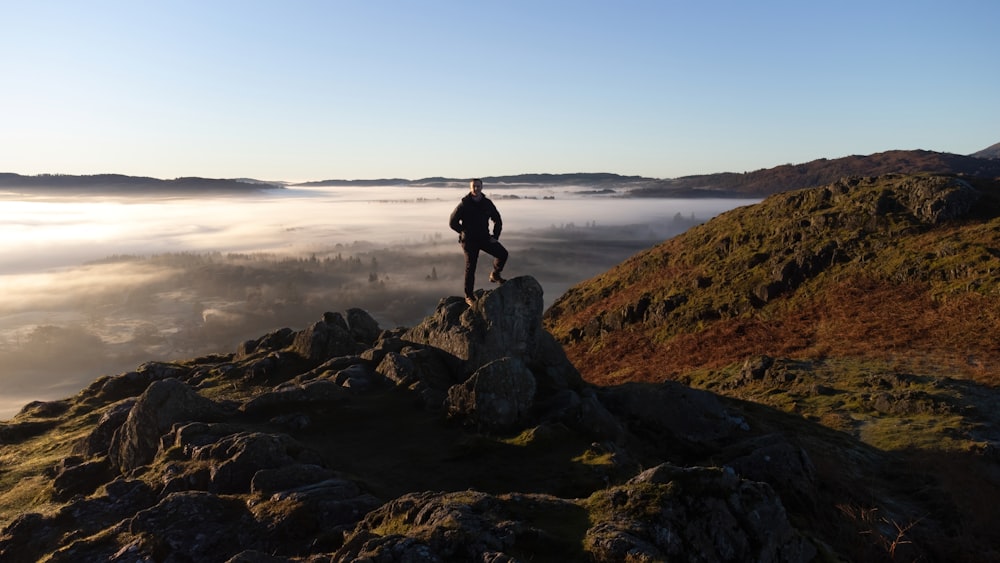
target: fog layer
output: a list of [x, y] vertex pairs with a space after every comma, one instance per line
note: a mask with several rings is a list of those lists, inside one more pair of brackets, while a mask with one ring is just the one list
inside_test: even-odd
[[[447, 228], [448, 217], [464, 190], [389, 186], [282, 190], [233, 197], [134, 199], [95, 196], [73, 199], [0, 194], [0, 235], [6, 244], [0, 255], [0, 420], [9, 418], [27, 402], [70, 396], [97, 377], [135, 369], [142, 361], [180, 359], [208, 353], [233, 351], [240, 341], [286, 326], [299, 329], [321, 317], [323, 312], [365, 307], [384, 328], [413, 325], [431, 312], [442, 297], [461, 294], [463, 258], [456, 234]], [[627, 257], [730, 208], [753, 202], [746, 200], [639, 200], [588, 194], [579, 189], [527, 187], [496, 190], [486, 189], [504, 217], [502, 240], [511, 253], [505, 276], [534, 275], [544, 287], [546, 307], [572, 285], [606, 270]], [[480, 267], [477, 287], [486, 288], [489, 267]]]

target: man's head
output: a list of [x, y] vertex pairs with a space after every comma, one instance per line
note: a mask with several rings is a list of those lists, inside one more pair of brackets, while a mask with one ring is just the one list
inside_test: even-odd
[[478, 198], [482, 196], [482, 180], [477, 178], [470, 181], [470, 192], [474, 197]]

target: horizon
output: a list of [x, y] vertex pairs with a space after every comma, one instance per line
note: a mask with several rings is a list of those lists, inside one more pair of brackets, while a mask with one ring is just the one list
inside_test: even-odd
[[[0, 171], [0, 174], [12, 174], [24, 177], [33, 178], [50, 176], [67, 177], [121, 176], [139, 179], [150, 179], [162, 181], [172, 181], [184, 179], [194, 179], [261, 182], [272, 185], [301, 186], [312, 183], [333, 182], [393, 182], [397, 181], [416, 182], [435, 180], [462, 182], [469, 180], [473, 177], [464, 178], [435, 175], [413, 178], [404, 177], [340, 178], [330, 178], [298, 180], [291, 180], [286, 178], [270, 179], [244, 176], [232, 177], [207, 177], [184, 175], [173, 177], [133, 176], [116, 172], [102, 172], [90, 174], [75, 174], [55, 172], [44, 172], [32, 175], [9, 171]], [[708, 173], [695, 173], [690, 175], [667, 178], [648, 177], [605, 171], [583, 171], [554, 173], [538, 171], [499, 175], [485, 175], [480, 177], [484, 179], [524, 176], [569, 176], [608, 175], [626, 178], [632, 177], [644, 180], [675, 180], [690, 176], [739, 173], [731, 170]], [[808, 164], [817, 160], [833, 160], [855, 156], [872, 156], [879, 153], [906, 149], [889, 149], [884, 151], [862, 155], [857, 153], [835, 157], [821, 157], [808, 162], [784, 163], [792, 166]], [[968, 154], [950, 153], [946, 151], [929, 151], [925, 149], [908, 149], [914, 151], [925, 151], [971, 157], [974, 153], [1000, 146], [998, 142]], [[783, 165], [760, 169], [765, 170]]]
[[[948, 3], [850, 2], [833, 5], [723, 2], [691, 6], [649, 1], [485, 5], [440, 0], [413, 5], [378, 2], [237, 3], [232, 1], [137, 4], [113, 0], [85, 4], [56, 0], [10, 7], [0, 45], [18, 56], [0, 62], [8, 86], [0, 94], [0, 107], [9, 108], [0, 137], [0, 169], [26, 175], [111, 173], [152, 178], [244, 178], [297, 182], [356, 179], [509, 176], [539, 169], [555, 175], [595, 169], [656, 179], [764, 169], [788, 163], [891, 150], [927, 150], [967, 155], [995, 143], [1000, 119], [992, 94], [1000, 88], [1000, 77], [988, 70], [1000, 43], [990, 26], [1000, 18], [1000, 5], [972, 0]], [[962, 77], [959, 89], [949, 76]]]

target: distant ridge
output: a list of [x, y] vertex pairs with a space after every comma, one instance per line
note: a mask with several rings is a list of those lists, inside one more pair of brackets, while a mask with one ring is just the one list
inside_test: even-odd
[[[661, 179], [605, 173], [567, 173], [559, 174], [537, 173], [481, 177], [491, 189], [524, 184], [560, 186], [584, 186], [619, 189], [622, 196], [639, 197], [702, 197], [757, 198], [792, 190], [826, 185], [847, 177], [868, 177], [894, 173], [901, 174], [933, 173], [986, 178], [1000, 178], [1000, 143], [968, 156], [923, 150], [895, 150], [867, 155], [854, 155], [833, 159], [824, 158], [801, 164], [790, 164], [744, 173], [730, 172], [686, 176], [673, 179]], [[301, 186], [382, 186], [461, 187], [467, 184], [468, 178], [429, 177], [421, 179], [327, 180], [295, 184]]]
[[892, 173], [905, 174], [934, 173], [986, 178], [1000, 178], [1000, 160], [985, 158], [979, 155], [994, 154], [1000, 149], [999, 144], [969, 156], [921, 150], [895, 150], [863, 156], [855, 155], [834, 159], [824, 158], [797, 165], [790, 164], [744, 173], [722, 173], [690, 176], [659, 181], [653, 185], [632, 190], [629, 195], [643, 197], [762, 197], [791, 190], [822, 186], [850, 176], [879, 176]]
[[248, 192], [263, 189], [276, 189], [285, 187], [278, 183], [271, 183], [248, 179], [216, 179], [196, 177], [184, 177], [166, 180], [149, 177], [140, 177], [117, 174], [79, 175], [47, 174], [28, 176], [12, 173], [0, 173], [0, 188], [57, 191], [61, 193], [92, 193], [96, 191], [120, 193], [134, 193], [140, 195], [152, 193], [173, 193]]
[[[748, 172], [728, 172], [663, 179], [612, 173], [532, 173], [481, 177], [492, 190], [521, 185], [575, 186], [611, 189], [626, 197], [663, 197], [686, 198], [697, 197], [760, 198], [786, 191], [826, 185], [847, 177], [868, 177], [889, 174], [945, 174], [988, 179], [1000, 177], [1000, 142], [970, 155], [963, 155], [923, 150], [895, 150], [867, 155], [854, 155], [832, 159], [823, 158], [800, 164], [789, 164]], [[48, 174], [28, 176], [12, 173], [0, 173], [0, 189], [23, 188], [69, 191], [101, 189], [119, 192], [134, 190], [141, 193], [207, 191], [232, 192], [282, 188], [287, 186], [308, 187], [368, 187], [391, 186], [434, 187], [466, 187], [470, 178], [428, 177], [414, 180], [402, 178], [358, 179], [354, 180], [332, 179], [295, 183], [262, 181], [248, 178], [220, 179], [185, 177], [170, 180], [114, 174], [76, 175]]]
[[[496, 176], [484, 176], [480, 178], [492, 188], [501, 187], [505, 184], [533, 184], [569, 186], [577, 185], [592, 186], [598, 185], [607, 186], [636, 187], [636, 183], [643, 184], [656, 182], [656, 179], [638, 176], [627, 176], [611, 173], [564, 173], [560, 174], [538, 173], [525, 173], [527, 174]], [[409, 186], [432, 187], [466, 186], [471, 178], [428, 177], [415, 180], [396, 178], [389, 179], [349, 180], [333, 179], [300, 183], [295, 186], [320, 187], [349, 186], [365, 187], [376, 186]]]

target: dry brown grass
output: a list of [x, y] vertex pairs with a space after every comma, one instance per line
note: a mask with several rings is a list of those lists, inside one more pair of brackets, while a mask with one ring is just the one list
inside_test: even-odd
[[856, 357], [895, 362], [901, 367], [929, 366], [988, 385], [1000, 385], [1000, 297], [968, 293], [933, 300], [923, 283], [894, 284], [872, 278], [853, 278], [832, 285], [819, 295], [789, 303], [766, 319], [760, 316], [720, 320], [697, 332], [680, 334], [659, 344], [641, 330], [623, 330], [604, 335], [596, 345], [576, 343], [565, 346], [570, 358], [588, 381], [600, 384], [615, 384], [630, 380], [659, 381], [697, 369], [722, 367], [759, 354], [817, 359], [833, 356]]

